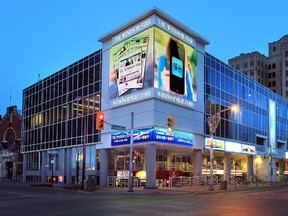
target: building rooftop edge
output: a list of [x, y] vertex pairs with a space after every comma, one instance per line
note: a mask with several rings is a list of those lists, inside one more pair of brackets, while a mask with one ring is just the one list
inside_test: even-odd
[[173, 18], [169, 15], [158, 8], [156, 7], [152, 7], [147, 11], [141, 14], [135, 18], [123, 24], [122, 25], [99, 38], [98, 39], [99, 42], [103, 42], [107, 40], [113, 36], [128, 28], [129, 26], [133, 25], [146, 18], [150, 16], [155, 14], [162, 18], [163, 18], [168, 21], [172, 24], [178, 27], [185, 32], [192, 36], [199, 42], [204, 45], [207, 45], [211, 43], [208, 40], [189, 28]]

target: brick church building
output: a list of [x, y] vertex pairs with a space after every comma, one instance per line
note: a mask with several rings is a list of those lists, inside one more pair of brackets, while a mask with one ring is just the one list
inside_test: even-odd
[[4, 116], [0, 115], [0, 180], [22, 180], [23, 165], [23, 161], [20, 149], [21, 143], [21, 120], [22, 118], [21, 113], [15, 105], [8, 107]]

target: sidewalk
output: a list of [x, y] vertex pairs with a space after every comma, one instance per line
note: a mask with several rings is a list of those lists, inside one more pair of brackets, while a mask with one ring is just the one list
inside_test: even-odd
[[267, 189], [272, 188], [270, 189], [283, 188], [288, 188], [288, 184], [282, 183], [273, 183], [272, 186], [270, 182], [264, 183], [259, 183], [258, 186], [254, 183], [246, 185], [241, 185], [227, 184], [227, 190], [220, 190], [220, 185], [214, 185], [214, 191], [208, 191], [208, 185], [204, 186], [197, 186], [197, 185], [181, 187], [160, 187], [157, 189], [146, 189], [142, 187], [133, 187], [133, 192], [128, 192], [128, 187], [100, 187], [98, 186], [96, 190], [92, 192], [87, 191], [83, 191], [80, 189], [75, 189], [74, 186], [69, 186], [62, 184], [53, 184], [53, 189], [50, 183], [45, 184], [37, 183], [20, 182], [12, 181], [0, 181], [0, 184], [5, 185], [3, 184], [10, 185], [15, 185], [25, 187], [40, 187], [52, 189], [57, 190], [73, 190], [80, 193], [89, 194], [99, 194], [103, 193], [108, 194], [127, 194], [135, 195], [140, 194], [161, 195], [165, 194], [169, 195], [182, 194], [196, 194], [219, 193], [225, 193], [230, 192], [250, 190], [254, 190], [266, 188]]
[[[214, 185], [214, 191], [209, 191], [208, 188], [210, 186], [199, 186], [175, 187], [160, 187], [157, 189], [145, 189], [142, 187], [133, 187], [133, 192], [128, 192], [128, 188], [126, 187], [99, 187], [93, 192], [91, 193], [104, 193], [111, 194], [115, 193], [122, 194], [149, 194], [153, 195], [162, 194], [196, 194], [217, 193], [223, 193], [237, 191], [250, 190], [254, 190], [266, 188], [288, 188], [288, 184], [280, 183], [273, 183], [272, 186], [270, 182], [268, 183], [259, 183], [257, 187], [256, 184], [246, 185], [247, 186], [240, 185], [236, 185], [236, 186], [231, 184], [227, 185], [227, 190], [220, 190], [220, 185]], [[92, 192], [88, 192], [86, 193], [90, 193]]]

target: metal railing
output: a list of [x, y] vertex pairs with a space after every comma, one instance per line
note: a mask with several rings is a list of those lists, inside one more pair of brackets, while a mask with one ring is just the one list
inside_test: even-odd
[[[198, 186], [205, 185], [209, 185], [209, 176], [207, 175], [201, 175], [199, 176], [187, 177], [183, 176], [177, 177], [169, 177], [169, 187], [184, 187], [196, 185]], [[214, 175], [213, 176], [213, 184], [215, 185], [219, 184], [218, 176]]]
[[156, 162], [157, 171], [158, 170], [171, 171], [175, 171], [192, 172], [194, 168], [194, 166], [193, 165], [187, 162]]
[[[185, 176], [173, 177], [169, 177], [169, 180], [165, 179], [156, 179], [156, 187], [182, 187], [201, 186], [205, 186], [209, 185], [209, 175], [201, 175], [197, 176]], [[268, 176], [266, 180], [260, 179], [256, 176], [245, 177], [243, 176], [236, 176], [232, 175], [225, 178], [220, 178], [219, 179], [217, 175], [213, 175], [213, 185], [219, 185], [221, 181], [226, 181], [230, 185], [234, 185], [237, 187], [241, 186], [246, 187], [249, 185], [254, 185], [256, 186], [269, 183]], [[128, 178], [117, 178], [117, 176], [108, 176], [107, 181], [107, 187], [128, 187]], [[146, 179], [133, 178], [133, 187], [141, 187], [146, 185]], [[287, 178], [283, 177], [280, 182], [287, 182]]]
[[[108, 176], [107, 179], [107, 187], [128, 187], [128, 178], [117, 178], [117, 176]], [[133, 187], [140, 187], [145, 186], [146, 181], [142, 179], [137, 178], [133, 178]]]

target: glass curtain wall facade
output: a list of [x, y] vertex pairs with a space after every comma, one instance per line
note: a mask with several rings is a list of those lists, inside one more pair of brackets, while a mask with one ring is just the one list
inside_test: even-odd
[[[74, 63], [27, 88], [23, 92], [23, 119], [22, 134], [23, 140], [21, 150], [24, 154], [23, 167], [25, 181], [49, 181], [49, 176], [53, 167], [56, 176], [66, 176], [65, 169], [71, 169], [71, 182], [76, 181], [80, 175], [83, 157], [84, 122], [86, 122], [86, 168], [87, 172], [95, 173], [95, 169], [99, 169], [99, 155], [96, 151], [96, 144], [100, 142], [100, 133], [95, 130], [95, 113], [100, 110], [101, 80], [101, 50], [100, 50]], [[244, 144], [254, 145], [258, 155], [264, 157], [273, 151], [277, 158], [276, 167], [281, 160], [285, 161], [285, 153], [287, 149], [287, 133], [288, 105], [286, 100], [211, 55], [206, 52], [205, 57], [205, 118], [229, 107], [233, 104], [237, 104], [241, 107], [238, 113], [225, 112], [221, 113], [221, 119], [214, 137]], [[276, 145], [271, 145], [271, 132], [270, 101], [275, 101], [275, 135]], [[125, 163], [128, 152], [124, 153], [119, 149], [116, 154], [116, 169], [129, 170]], [[167, 159], [159, 159], [157, 155], [157, 169], [167, 163]], [[204, 151], [202, 165], [204, 169], [209, 156]], [[206, 123], [203, 136], [209, 137], [209, 129]], [[223, 155], [216, 153], [220, 165], [223, 161]], [[134, 166], [143, 164], [143, 153], [139, 148], [141, 162]], [[57, 155], [52, 158], [49, 151], [57, 151]], [[241, 157], [243, 163], [248, 159]], [[235, 160], [240, 160], [232, 154]], [[54, 163], [52, 167], [51, 163], [52, 159]]]
[[[48, 155], [44, 157], [42, 152], [57, 151], [57, 155], [54, 159], [54, 169], [59, 171], [59, 175], [64, 175], [64, 163], [66, 163], [65, 149], [70, 149], [71, 158], [72, 169], [76, 166], [76, 160], [82, 160], [81, 157], [83, 142], [83, 137], [86, 133], [86, 170], [94, 170], [96, 166], [95, 149], [95, 144], [100, 141], [100, 135], [95, 129], [95, 113], [100, 110], [101, 70], [102, 54], [101, 49], [59, 71], [48, 77], [23, 90], [23, 120], [22, 131], [23, 139], [21, 152], [24, 153], [24, 157], [26, 180], [32, 180], [40, 177], [35, 177], [35, 173], [30, 176], [29, 171], [39, 171], [45, 167], [48, 171], [52, 169], [50, 165], [51, 159]], [[86, 130], [84, 133], [84, 122], [86, 122]]]
[[[222, 62], [206, 52], [205, 59], [205, 108], [206, 118], [224, 109], [228, 108], [233, 104], [238, 104], [240, 109], [238, 114], [232, 114], [228, 112], [221, 113], [221, 120], [215, 136], [227, 139], [236, 140], [244, 143], [255, 144], [257, 152], [267, 152], [267, 149], [271, 144], [268, 139], [270, 135], [271, 121], [269, 114], [269, 101], [274, 101], [276, 106], [276, 114], [275, 121], [277, 122], [275, 132], [277, 143], [274, 149], [280, 153], [287, 150], [287, 146], [286, 142], [287, 138], [288, 112], [288, 101], [261, 85], [242, 73]], [[206, 125], [205, 134], [209, 135], [209, 130], [208, 125]]]

